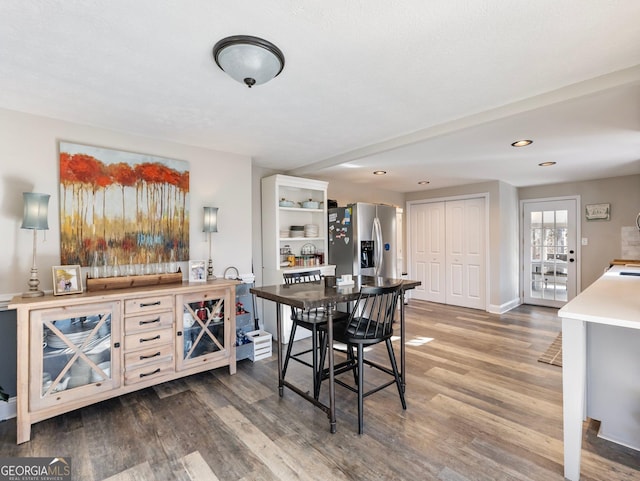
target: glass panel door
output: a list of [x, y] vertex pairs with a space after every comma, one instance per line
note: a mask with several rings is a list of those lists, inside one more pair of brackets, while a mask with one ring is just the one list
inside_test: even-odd
[[524, 202], [524, 247], [523, 251], [524, 281], [524, 303], [560, 307], [576, 295], [577, 260], [576, 247], [576, 200], [570, 200], [539, 202]]
[[32, 339], [40, 339], [42, 343], [42, 350], [32, 349], [32, 379], [36, 380], [31, 388], [34, 401], [38, 407], [43, 407], [76, 397], [86, 395], [119, 386], [118, 361], [113, 367], [112, 330], [117, 324], [113, 319], [117, 312], [111, 303], [87, 307], [34, 311], [32, 321]]
[[179, 351], [178, 349], [179, 368], [192, 362], [202, 363], [207, 355], [213, 358], [219, 355], [226, 355], [225, 308], [226, 297], [224, 293], [219, 296], [208, 294], [197, 294], [186, 296], [180, 301], [182, 316], [182, 329], [178, 334]]

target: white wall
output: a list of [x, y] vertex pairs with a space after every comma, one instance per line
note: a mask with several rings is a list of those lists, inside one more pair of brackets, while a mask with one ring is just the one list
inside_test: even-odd
[[32, 191], [51, 194], [49, 206], [49, 228], [44, 242], [39, 237], [37, 262], [42, 289], [52, 290], [51, 266], [60, 263], [58, 195], [59, 179], [58, 143], [62, 140], [188, 161], [190, 165], [190, 258], [208, 258], [208, 245], [206, 236], [202, 232], [202, 206], [219, 206], [219, 232], [213, 235], [213, 249], [214, 271], [220, 275], [227, 266], [234, 265], [243, 273], [251, 271], [251, 160], [247, 157], [168, 142], [0, 109], [0, 156], [3, 160], [0, 175], [2, 206], [0, 210], [0, 230], [4, 233], [3, 247], [0, 251], [0, 300], [5, 299], [11, 294], [25, 291], [31, 265], [32, 231], [20, 229], [23, 214], [22, 191]]
[[396, 192], [364, 186], [338, 180], [321, 179], [329, 181], [327, 193], [328, 198], [337, 201], [339, 206], [345, 206], [350, 203], [361, 202], [385, 204], [403, 208], [405, 203], [404, 194]]
[[[46, 243], [39, 237], [37, 262], [41, 287], [45, 290], [52, 290], [51, 266], [60, 264], [58, 195], [59, 189], [58, 142], [61, 140], [188, 161], [190, 165], [190, 258], [208, 259], [208, 245], [206, 235], [202, 232], [203, 206], [219, 207], [219, 232], [213, 235], [214, 272], [220, 277], [227, 266], [235, 266], [241, 274], [251, 272], [252, 246], [252, 165], [249, 157], [195, 147], [6, 110], [0, 108], [0, 230], [3, 234], [3, 242], [0, 251], [0, 302], [8, 300], [12, 295], [26, 290], [32, 258], [32, 231], [20, 229], [23, 212], [22, 192], [31, 191], [51, 194]], [[0, 384], [11, 394], [15, 394], [15, 313], [11, 311], [0, 311]]]
[[[609, 266], [611, 260], [622, 257], [622, 228], [635, 226], [635, 220], [640, 208], [640, 175], [623, 176], [589, 181], [552, 184], [541, 186], [518, 188], [519, 199], [532, 199], [573, 195], [580, 195], [579, 217], [581, 222], [581, 235], [588, 240], [588, 245], [580, 247], [581, 289], [585, 289], [602, 275], [603, 269]], [[586, 221], [585, 216], [585, 204], [609, 203], [611, 207], [611, 213], [610, 220]]]

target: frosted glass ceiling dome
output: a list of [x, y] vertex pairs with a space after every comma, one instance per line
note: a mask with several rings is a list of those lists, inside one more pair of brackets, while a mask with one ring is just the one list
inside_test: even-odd
[[284, 68], [284, 56], [278, 47], [266, 40], [254, 36], [238, 35], [225, 38], [217, 42], [213, 49], [213, 56], [218, 66], [231, 77], [239, 82], [244, 83], [250, 88], [254, 85], [259, 85], [267, 82], [277, 76]]

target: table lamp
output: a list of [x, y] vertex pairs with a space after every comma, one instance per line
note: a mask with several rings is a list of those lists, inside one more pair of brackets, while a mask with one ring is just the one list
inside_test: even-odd
[[213, 280], [217, 278], [213, 273], [213, 266], [211, 250], [212, 232], [218, 232], [217, 223], [217, 218], [218, 208], [212, 207], [204, 207], [204, 215], [203, 232], [208, 233], [209, 251], [209, 255], [207, 273], [207, 280]]
[[36, 261], [37, 230], [48, 230], [48, 204], [50, 195], [38, 193], [24, 192], [23, 195], [24, 209], [23, 220], [21, 228], [33, 230], [33, 260], [31, 270], [31, 275], [28, 284], [30, 290], [22, 294], [22, 297], [36, 297], [43, 296], [44, 292], [38, 289], [39, 283]]

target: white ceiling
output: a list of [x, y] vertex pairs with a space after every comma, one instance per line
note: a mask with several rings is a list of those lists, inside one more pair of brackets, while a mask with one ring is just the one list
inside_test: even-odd
[[[640, 173], [640, 1], [636, 0], [252, 0], [103, 0], [0, 0], [0, 107], [218, 150], [252, 156], [256, 165], [294, 174], [337, 178], [368, 186], [403, 192], [497, 179], [521, 186]], [[274, 81], [249, 89], [231, 79], [215, 65], [210, 51], [217, 40], [235, 34], [255, 35], [273, 41], [286, 55], [285, 69]], [[508, 144], [522, 137], [535, 140], [529, 148], [514, 149]], [[537, 163], [552, 160], [558, 165], [541, 169]], [[388, 175], [373, 177], [372, 170], [385, 169]], [[427, 187], [417, 185], [418, 179], [431, 181]]]

